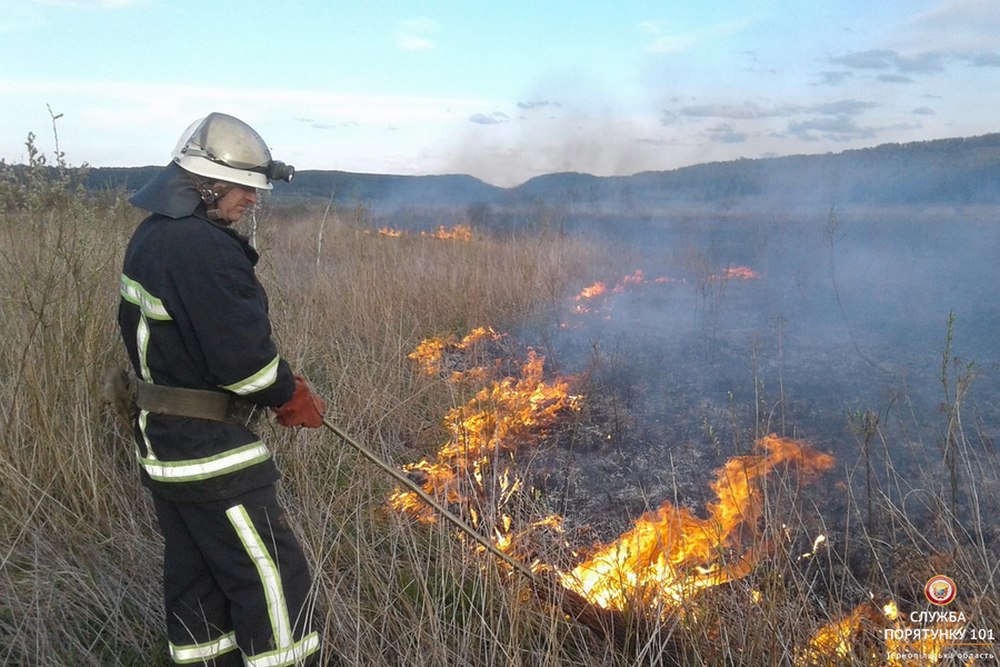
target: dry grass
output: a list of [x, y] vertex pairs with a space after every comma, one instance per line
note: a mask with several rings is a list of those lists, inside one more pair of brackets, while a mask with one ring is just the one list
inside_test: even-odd
[[[386, 508], [391, 484], [329, 433], [264, 427], [263, 436], [275, 448], [284, 477], [281, 489], [313, 563], [327, 645], [352, 665], [670, 665], [678, 658], [685, 665], [791, 665], [820, 624], [846, 614], [869, 593], [914, 604], [928, 573], [945, 564], [964, 590], [975, 591], [968, 608], [978, 624], [1000, 631], [994, 517], [1000, 492], [995, 456], [974, 445], [976, 435], [962, 431], [961, 400], [952, 381], [946, 440], [952, 469], [930, 467], [917, 477], [896, 471], [890, 451], [908, 453], [898, 433], [861, 415], [858, 432], [862, 455], [848, 473], [846, 527], [828, 526], [825, 509], [791, 473], [773, 476], [763, 488], [764, 521], [748, 542], [767, 555], [747, 578], [697, 597], [664, 622], [642, 622], [624, 645], [614, 646], [573, 621], [499, 566], [475, 554], [444, 527], [420, 525]], [[123, 204], [74, 204], [66, 208], [0, 213], [0, 480], [0, 664], [165, 665], [159, 566], [160, 540], [136, 474], [128, 439], [95, 398], [102, 369], [124, 362], [115, 322], [117, 277], [124, 245], [139, 215]], [[488, 325], [505, 331], [551, 305], [615, 260], [597, 248], [554, 234], [476, 238], [468, 242], [374, 235], [363, 211], [272, 213], [257, 232], [264, 257], [258, 270], [269, 292], [277, 340], [284, 355], [330, 399], [330, 416], [388, 461], [406, 462], [427, 454], [443, 441], [442, 416], [465, 399], [454, 386], [415, 371], [407, 356], [423, 338]], [[812, 536], [826, 531], [832, 545], [807, 560], [789, 534]], [[860, 649], [811, 664], [882, 664]]]

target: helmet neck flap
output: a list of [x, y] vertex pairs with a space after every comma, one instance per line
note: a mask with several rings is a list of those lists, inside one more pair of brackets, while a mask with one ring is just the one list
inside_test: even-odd
[[129, 203], [138, 208], [176, 219], [192, 215], [203, 202], [202, 196], [190, 174], [173, 161], [167, 165], [150, 181], [140, 189], [129, 199]]

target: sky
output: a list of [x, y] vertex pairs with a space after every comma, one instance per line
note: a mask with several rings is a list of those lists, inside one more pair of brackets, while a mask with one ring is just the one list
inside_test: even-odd
[[526, 0], [483, 2], [476, 0], [341, 0], [285, 2], [186, 0], [0, 0], [0, 159], [24, 163], [28, 132], [46, 155], [61, 149], [70, 165], [127, 166], [166, 164], [177, 140], [191, 122], [215, 110], [237, 116], [259, 131], [276, 158], [305, 169], [394, 174], [466, 173], [508, 188], [541, 174], [568, 171], [615, 176], [734, 159], [837, 152], [876, 145], [978, 135], [1000, 131], [1000, 17], [995, 0]]

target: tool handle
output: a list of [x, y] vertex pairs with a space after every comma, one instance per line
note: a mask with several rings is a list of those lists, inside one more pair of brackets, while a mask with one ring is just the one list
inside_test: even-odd
[[518, 561], [499, 549], [480, 534], [471, 526], [440, 503], [398, 469], [388, 464], [325, 417], [322, 424], [363, 456], [394, 478], [398, 482], [414, 493], [458, 529], [473, 539], [493, 555], [502, 560], [534, 583], [538, 583], [536, 576], [524, 563]]

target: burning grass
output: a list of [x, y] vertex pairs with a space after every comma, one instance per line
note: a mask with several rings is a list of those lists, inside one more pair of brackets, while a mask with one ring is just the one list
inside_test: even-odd
[[[784, 567], [782, 587], [794, 586], [804, 567], [829, 549], [825, 534], [813, 539], [811, 549], [792, 558], [789, 547], [795, 541], [792, 527], [784, 522], [779, 533], [761, 523], [769, 509], [762, 482], [776, 469], [795, 468], [804, 481], [833, 469], [835, 458], [794, 440], [769, 434], [757, 443], [761, 453], [732, 457], [718, 470], [711, 487], [716, 500], [708, 503], [703, 517], [668, 502], [642, 517], [615, 541], [600, 545], [579, 545], [573, 553], [587, 553], [585, 560], [565, 569], [545, 560], [546, 548], [539, 541], [565, 540], [562, 517], [553, 515], [521, 525], [504, 509], [514, 494], [525, 490], [525, 481], [505, 466], [491, 497], [481, 475], [497, 454], [520, 452], [538, 438], [535, 430], [551, 428], [561, 412], [546, 412], [544, 420], [519, 406], [536, 395], [541, 384], [541, 367], [532, 351], [524, 368], [534, 381], [524, 386], [510, 378], [495, 380], [462, 410], [445, 418], [455, 438], [437, 451], [437, 460], [414, 463], [407, 469], [423, 471], [424, 490], [463, 508], [477, 526], [483, 511], [495, 517], [486, 530], [496, 546], [522, 557], [531, 555], [533, 571], [553, 573], [572, 601], [560, 607], [622, 648], [640, 642], [662, 621], [674, 625], [674, 630], [651, 658], [664, 664], [682, 664], [685, 655], [715, 656], [732, 663], [734, 654], [700, 646], [699, 632], [717, 638], [724, 627], [705, 620], [718, 598], [702, 593], [728, 588], [747, 579], [744, 602], [754, 610], [768, 603], [757, 580], [761, 570]], [[842, 664], [882, 664], [894, 667], [942, 663], [949, 649], [968, 647], [953, 640], [969, 630], [952, 622], [925, 629], [902, 620], [894, 600], [879, 608], [869, 600], [842, 618], [830, 621], [806, 637], [803, 623], [783, 647], [744, 651], [740, 664], [769, 664], [793, 659], [797, 667]], [[460, 341], [455, 338], [425, 340], [411, 356], [428, 373], [443, 372], [444, 349], [462, 357], [479, 341], [500, 336], [491, 330], [477, 329]], [[410, 494], [395, 492], [392, 507], [431, 523], [435, 518]], [[485, 421], [482, 397], [501, 388], [520, 399], [511, 403], [491, 402]], [[455, 479], [473, 479], [474, 494], [456, 491]], [[491, 423], [490, 429], [456, 427], [464, 422], [455, 415], [464, 415], [471, 423]], [[807, 619], [818, 600], [804, 600], [799, 620]], [[644, 620], [629, 631], [629, 618]], [[951, 612], [951, 617], [966, 621], [964, 612]], [[516, 448], [509, 445], [509, 436], [515, 433]], [[755, 652], [769, 661], [758, 663]], [[576, 410], [582, 398], [568, 405]], [[990, 650], [990, 642], [975, 645]], [[569, 395], [560, 387], [559, 399]]]
[[[450, 228], [440, 225], [433, 231], [429, 232], [425, 231], [419, 232], [419, 236], [433, 239], [444, 240], [472, 241], [473, 237], [473, 230], [467, 225], [457, 224]], [[377, 235], [382, 237], [391, 238], [399, 238], [411, 234], [404, 230], [395, 229], [391, 227], [384, 226], [377, 229]]]
[[833, 457], [816, 451], [804, 444], [770, 434], [758, 443], [767, 454], [732, 457], [716, 474], [711, 487], [717, 499], [709, 504], [704, 518], [666, 502], [655, 511], [637, 520], [635, 526], [614, 542], [602, 546], [589, 558], [561, 577], [562, 584], [605, 608], [624, 610], [634, 605], [655, 609], [673, 609], [695, 596], [700, 590], [743, 578], [749, 574], [759, 556], [751, 549], [745, 552], [734, 538], [739, 527], [756, 525], [763, 511], [756, 481], [781, 464], [794, 464], [805, 474], [829, 470], [834, 464]]
[[[452, 503], [467, 503], [472, 492], [462, 487], [474, 486], [476, 495], [483, 495], [489, 481], [485, 473], [488, 464], [506, 454], [528, 446], [562, 411], [575, 409], [576, 398], [568, 393], [568, 383], [565, 379], [549, 382], [543, 376], [544, 358], [531, 351], [516, 377], [505, 377], [492, 381], [462, 406], [450, 410], [444, 420], [450, 438], [437, 450], [434, 461], [423, 460], [403, 467], [407, 472], [420, 479], [426, 492]], [[394, 493], [391, 502], [395, 508], [414, 513], [427, 522], [435, 519], [433, 512], [409, 492]], [[501, 500], [519, 491], [521, 480], [511, 480], [509, 470], [493, 471]], [[422, 345], [422, 350], [432, 357], [440, 352], [439, 345]], [[476, 515], [476, 509], [471, 506], [468, 511]], [[473, 376], [480, 377], [480, 373], [469, 371]], [[428, 357], [421, 357], [422, 363], [427, 363]], [[451, 382], [459, 379], [452, 375]]]

